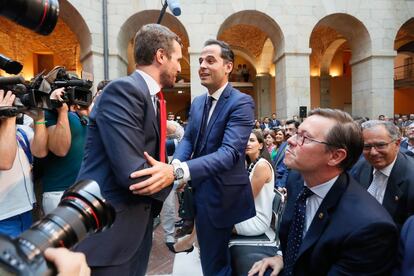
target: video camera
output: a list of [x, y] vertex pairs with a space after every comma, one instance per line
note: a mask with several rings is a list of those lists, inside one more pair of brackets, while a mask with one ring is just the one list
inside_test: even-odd
[[95, 181], [85, 180], [77, 183], [64, 193], [58, 207], [45, 217], [37, 222], [15, 239], [5, 236], [0, 235], [0, 275], [21, 276], [37, 276], [52, 275], [56, 274], [55, 266], [44, 259], [43, 252], [49, 247], [63, 247], [70, 248], [85, 238], [88, 233], [96, 233], [104, 230], [111, 226], [115, 219], [115, 211], [111, 205], [105, 201], [100, 192], [99, 186]]
[[10, 90], [17, 96], [12, 107], [0, 107], [0, 118], [17, 116], [16, 115], [30, 109], [37, 109], [52, 110], [61, 106], [62, 102], [50, 99], [50, 95], [52, 91], [58, 88], [65, 87], [65, 92], [63, 98], [68, 105], [79, 105], [83, 107], [88, 107], [92, 101], [92, 93], [90, 89], [92, 86], [92, 82], [88, 80], [83, 80], [66, 72], [65, 68], [61, 67], [56, 67], [44, 77], [42, 72], [34, 78], [31, 82], [27, 83], [21, 76], [5, 77], [0, 77], [0, 89], [6, 91]]

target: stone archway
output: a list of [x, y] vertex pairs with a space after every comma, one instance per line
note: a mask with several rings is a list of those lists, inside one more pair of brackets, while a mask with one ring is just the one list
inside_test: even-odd
[[313, 50], [310, 57], [311, 85], [311, 99], [313, 108], [318, 106], [339, 108], [353, 114], [368, 115], [363, 113], [366, 109], [367, 99], [366, 95], [372, 90], [371, 61], [372, 49], [370, 36], [367, 29], [360, 20], [348, 14], [340, 13], [324, 16], [314, 27], [309, 42], [309, 47]]
[[89, 73], [93, 74], [94, 72], [92, 49], [91, 50], [92, 42], [91, 32], [84, 19], [77, 9], [67, 0], [59, 0], [60, 8], [60, 18], [66, 23], [76, 36], [80, 46], [79, 53], [79, 59], [82, 65], [82, 70]]
[[284, 36], [279, 26], [274, 19], [262, 12], [250, 10], [245, 10], [230, 15], [221, 25], [217, 35], [218, 39], [226, 41], [242, 56], [251, 63], [253, 68], [249, 68], [250, 73], [254, 71], [256, 75], [251, 77], [251, 88], [240, 87], [241, 90], [247, 93], [251, 93], [256, 102], [256, 112], [258, 117], [264, 116], [268, 116], [276, 110], [276, 80], [274, 70], [274, 62], [278, 56], [281, 56], [284, 51]]
[[394, 48], [397, 52], [397, 55], [394, 60], [394, 112], [401, 114], [409, 114], [414, 113], [414, 107], [412, 104], [412, 96], [414, 92], [414, 17], [405, 22], [399, 29], [395, 38]]
[[[122, 70], [119, 75], [123, 75], [127, 74], [127, 68], [129, 63], [132, 62], [128, 58], [128, 44], [130, 44], [134, 37], [136, 33], [142, 26], [146, 24], [155, 23], [159, 15], [159, 10], [146, 10], [137, 13], [129, 17], [123, 24], [118, 35], [118, 57], [121, 61], [120, 70]], [[179, 35], [183, 43], [183, 56], [188, 59], [188, 54], [189, 40], [187, 32], [184, 26], [177, 18], [170, 14], [166, 13], [161, 24], [166, 26]]]
[[[189, 40], [187, 32], [183, 24], [177, 18], [167, 12], [163, 19], [162, 24], [170, 29], [174, 32], [181, 38], [183, 46], [182, 50], [183, 58], [181, 62], [181, 74], [177, 79], [177, 83], [173, 89], [165, 89], [165, 96], [167, 103], [167, 111], [179, 116], [184, 120], [186, 120], [187, 112], [188, 108], [191, 103], [191, 96], [190, 81], [191, 77], [188, 50], [189, 46]], [[133, 40], [138, 30], [145, 24], [155, 23], [159, 15], [159, 10], [146, 10], [137, 13], [129, 17], [123, 24], [118, 35], [118, 65], [119, 75], [124, 75], [132, 73], [135, 69], [135, 63], [133, 55]]]

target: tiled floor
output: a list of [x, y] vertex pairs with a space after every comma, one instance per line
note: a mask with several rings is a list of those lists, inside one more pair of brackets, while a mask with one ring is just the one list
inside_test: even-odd
[[158, 226], [154, 232], [153, 241], [153, 245], [151, 253], [150, 258], [147, 274], [152, 276], [159, 275], [187, 276], [202, 276], [201, 267], [198, 250], [197, 248], [188, 254], [184, 253], [176, 254], [171, 253], [165, 245], [163, 237], [163, 231], [161, 226]]
[[167, 275], [172, 274], [175, 254], [169, 251], [164, 242], [163, 231], [161, 225], [158, 225], [154, 232], [153, 239], [153, 244], [148, 268], [147, 275]]

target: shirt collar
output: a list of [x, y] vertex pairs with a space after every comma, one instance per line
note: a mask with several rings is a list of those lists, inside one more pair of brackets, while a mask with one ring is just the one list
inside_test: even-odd
[[216, 101], [218, 101], [225, 88], [227, 87], [228, 83], [227, 81], [224, 86], [223, 86], [213, 93], [214, 94], [208, 95], [210, 96]]
[[[395, 157], [394, 161], [384, 168], [380, 170], [381, 172], [382, 173], [388, 177], [390, 176], [392, 170], [397, 158], [398, 154], [397, 153], [396, 159]], [[373, 173], [374, 175], [377, 170], [377, 169], [374, 168]]]
[[152, 76], [141, 70], [137, 69], [136, 70], [143, 78], [148, 87], [151, 96], [153, 96], [157, 94], [157, 93], [161, 91], [161, 89], [158, 83], [154, 80]]
[[[338, 178], [339, 176], [339, 175], [319, 185], [317, 185], [313, 187], [308, 187], [313, 193], [322, 199], [326, 196], [329, 191]], [[305, 181], [304, 185], [307, 186]]]

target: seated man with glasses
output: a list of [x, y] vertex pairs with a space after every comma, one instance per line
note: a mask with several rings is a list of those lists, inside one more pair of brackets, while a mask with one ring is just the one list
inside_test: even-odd
[[356, 179], [371, 195], [377, 199], [389, 213], [399, 227], [401, 227], [409, 216], [414, 214], [414, 161], [404, 153], [400, 151], [400, 143], [401, 139], [399, 129], [390, 121], [370, 120], [362, 124], [364, 144], [363, 149], [363, 154], [365, 158], [360, 160], [353, 168], [353, 175]]
[[386, 210], [346, 172], [358, 159], [362, 152], [363, 144], [361, 129], [353, 120], [350, 115], [340, 110], [326, 109], [315, 109], [310, 112], [308, 116], [299, 127], [297, 133], [289, 139], [284, 162], [291, 169], [287, 182], [287, 200], [279, 231], [280, 247], [276, 256], [265, 258], [255, 263], [247, 276], [260, 275], [321, 275], [389, 275], [394, 263], [397, 250], [398, 236], [397, 228]]

